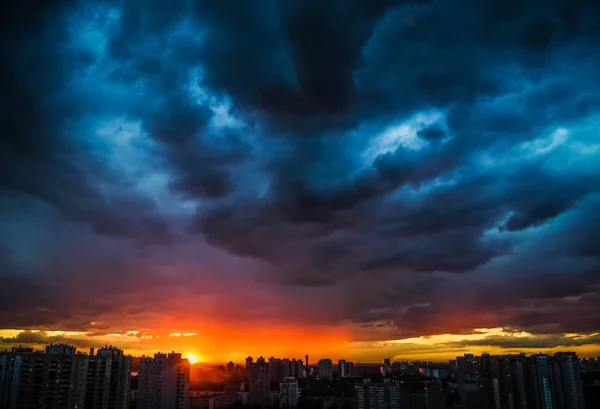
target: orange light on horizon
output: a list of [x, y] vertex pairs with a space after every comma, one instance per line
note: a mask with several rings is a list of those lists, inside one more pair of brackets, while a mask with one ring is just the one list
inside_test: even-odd
[[192, 353], [188, 353], [184, 355], [184, 358], [188, 359], [188, 360], [192, 365], [198, 362], [199, 362], [199, 360], [198, 356]]

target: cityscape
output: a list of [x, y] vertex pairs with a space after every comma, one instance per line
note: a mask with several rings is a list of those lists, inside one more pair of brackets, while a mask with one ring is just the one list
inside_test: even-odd
[[341, 359], [336, 363], [329, 359], [320, 359], [313, 363], [307, 354], [303, 359], [247, 357], [245, 363], [201, 366], [191, 364], [189, 359], [176, 352], [158, 353], [151, 357], [131, 357], [115, 346], [106, 346], [84, 353], [67, 344], [49, 344], [43, 351], [25, 347], [15, 347], [0, 353], [0, 408], [5, 409], [244, 409], [569, 409], [597, 408], [600, 403], [600, 358], [581, 359], [573, 352], [558, 352], [554, 354], [481, 355], [465, 354], [447, 362], [397, 361], [386, 359], [381, 363], [355, 363]]

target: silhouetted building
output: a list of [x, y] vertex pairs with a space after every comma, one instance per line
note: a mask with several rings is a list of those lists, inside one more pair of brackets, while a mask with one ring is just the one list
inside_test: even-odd
[[262, 356], [256, 362], [251, 365], [250, 372], [249, 397], [249, 405], [257, 405], [263, 408], [268, 408], [270, 404], [270, 382], [269, 365]]
[[281, 360], [282, 364], [282, 369], [281, 378], [277, 380], [281, 380], [291, 376], [291, 363], [289, 359], [285, 358]]
[[23, 358], [19, 355], [14, 353], [0, 353], [0, 408], [14, 409], [18, 395], [22, 361]]
[[457, 365], [459, 378], [459, 382], [470, 381], [477, 381], [479, 374], [479, 365], [480, 367], [479, 359], [471, 354], [465, 354], [461, 357], [457, 357]]
[[391, 362], [390, 358], [385, 358], [384, 360], [384, 364], [381, 371], [384, 376], [389, 376], [391, 373]]
[[129, 399], [132, 361], [130, 356], [124, 356], [123, 351], [112, 346], [106, 346], [98, 350], [96, 355], [89, 356], [87, 374], [87, 378], [85, 396], [85, 409], [127, 409], [129, 404]]
[[40, 408], [55, 409], [73, 409], [82, 408], [85, 395], [85, 385], [87, 365], [87, 355], [77, 353], [74, 347], [62, 344], [52, 344], [45, 348], [47, 353], [16, 350], [12, 352], [0, 354], [0, 402], [2, 409], [36, 409]]
[[140, 360], [140, 369], [138, 377], [138, 409], [188, 409], [188, 399], [190, 375], [190, 364], [188, 360], [182, 358], [181, 354], [173, 353], [166, 354], [157, 353], [153, 358], [145, 357]]
[[527, 357], [523, 354], [519, 355], [495, 356], [485, 354], [480, 357], [480, 369], [478, 381], [479, 387], [479, 401], [477, 409], [584, 409], [584, 402], [579, 361], [575, 353], [558, 353], [553, 356], [538, 354]]
[[297, 360], [296, 363], [296, 377], [299, 379], [306, 377], [304, 365], [302, 360]]
[[319, 378], [324, 379], [330, 379], [332, 376], [333, 367], [331, 359], [322, 359], [318, 361], [318, 370]]
[[351, 377], [356, 376], [354, 368], [354, 363], [352, 362], [347, 362], [346, 365], [346, 369], [347, 375], [345, 376]]
[[346, 377], [348, 376], [347, 371], [347, 364], [346, 360], [342, 360], [344, 359], [338, 361], [338, 376], [342, 378]]
[[393, 382], [373, 383], [366, 381], [355, 384], [356, 400], [357, 409], [400, 409], [400, 387], [398, 383]]
[[583, 392], [580, 363], [576, 354], [569, 352], [564, 353], [560, 352], [554, 355], [552, 364], [553, 374], [553, 380], [556, 391], [555, 395], [556, 399], [555, 409], [584, 409], [585, 405], [583, 396]]
[[269, 360], [270, 382], [278, 382], [282, 380], [283, 378], [282, 374], [283, 372], [283, 367], [282, 360], [278, 358], [271, 357]]

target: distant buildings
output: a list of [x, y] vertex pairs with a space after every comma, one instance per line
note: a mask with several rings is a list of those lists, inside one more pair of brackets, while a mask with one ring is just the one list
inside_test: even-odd
[[240, 396], [240, 392], [226, 392], [224, 393], [199, 391], [190, 391], [189, 398], [190, 402], [189, 409], [229, 409], [237, 402], [242, 402], [242, 396]]
[[355, 386], [357, 409], [400, 409], [400, 387], [398, 383], [394, 382], [373, 383], [366, 381], [354, 384]]
[[333, 367], [331, 359], [322, 359], [318, 361], [318, 370], [319, 378], [324, 379], [328, 379], [332, 378]]
[[280, 408], [287, 409], [291, 409], [296, 407], [298, 403], [298, 399], [299, 395], [298, 390], [298, 384], [296, 378], [290, 377], [283, 380], [280, 384], [279, 400], [279, 404]]
[[190, 365], [188, 360], [182, 358], [180, 354], [172, 352], [168, 354], [156, 353], [153, 358], [145, 357], [140, 360], [140, 368], [138, 378], [138, 409], [188, 409], [190, 372]]

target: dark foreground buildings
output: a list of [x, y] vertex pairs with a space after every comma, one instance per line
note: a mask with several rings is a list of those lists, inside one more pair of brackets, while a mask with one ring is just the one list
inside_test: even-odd
[[50, 344], [43, 352], [25, 348], [14, 348], [9, 352], [0, 353], [0, 408], [5, 409], [124, 409], [128, 407], [131, 358], [123, 355], [122, 351], [112, 347], [101, 348], [95, 356], [78, 353], [74, 347], [62, 344]]
[[495, 356], [485, 355], [481, 356], [478, 381], [480, 394], [482, 401], [475, 409], [585, 409], [580, 363], [575, 353], [563, 352], [553, 355], [539, 354], [528, 356], [522, 355]]

